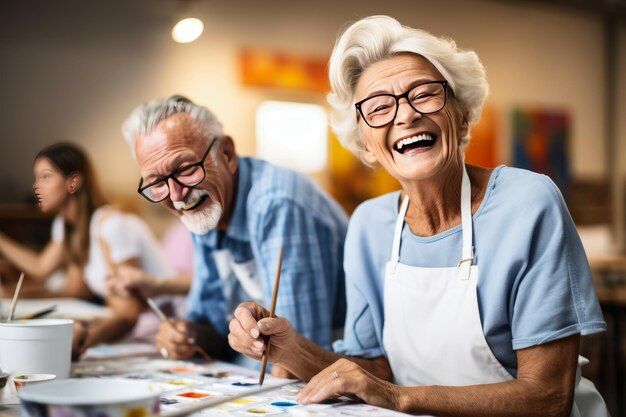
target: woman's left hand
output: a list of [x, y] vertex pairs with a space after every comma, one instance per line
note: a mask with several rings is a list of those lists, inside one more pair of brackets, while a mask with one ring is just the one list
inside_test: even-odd
[[135, 294], [139, 294], [143, 297], [152, 297], [158, 295], [157, 291], [158, 283], [155, 279], [146, 274], [142, 269], [132, 265], [121, 264], [115, 267], [115, 273], [109, 273], [106, 278], [105, 282], [107, 293], [111, 295], [123, 297], [129, 297]]
[[340, 394], [351, 394], [355, 395], [366, 403], [390, 409], [400, 409], [399, 401], [401, 398], [400, 387], [376, 377], [348, 359], [342, 358], [331, 365], [313, 377], [305, 387], [298, 393], [297, 401], [303, 404], [317, 403]]

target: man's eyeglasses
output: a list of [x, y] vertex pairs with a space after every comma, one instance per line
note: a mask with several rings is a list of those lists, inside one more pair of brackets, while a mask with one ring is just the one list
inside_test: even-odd
[[399, 99], [405, 98], [411, 107], [417, 112], [421, 114], [428, 114], [437, 112], [445, 106], [447, 93], [447, 81], [434, 81], [421, 84], [414, 86], [407, 91], [399, 95], [387, 94], [380, 94], [369, 97], [355, 104], [356, 108], [369, 127], [376, 128], [384, 126], [394, 121], [397, 114]]
[[205, 161], [217, 139], [215, 137], [199, 162], [189, 165], [180, 168], [174, 172], [142, 187], [144, 178], [140, 178], [139, 186], [137, 191], [150, 202], [157, 203], [163, 201], [169, 196], [170, 192], [168, 180], [172, 179], [181, 186], [190, 188], [195, 186], [202, 182], [206, 176], [206, 171], [204, 165]]

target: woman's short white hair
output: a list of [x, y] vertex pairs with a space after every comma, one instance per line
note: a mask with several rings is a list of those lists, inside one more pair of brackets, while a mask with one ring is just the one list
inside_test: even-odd
[[346, 29], [336, 42], [329, 64], [329, 76], [332, 90], [326, 98], [332, 107], [330, 124], [343, 146], [363, 160], [364, 143], [358, 132], [354, 93], [359, 79], [365, 69], [375, 63], [401, 53], [413, 53], [422, 56], [432, 63], [448, 82], [456, 100], [467, 114], [468, 134], [460, 140], [463, 149], [469, 142], [469, 131], [479, 120], [488, 92], [488, 86], [484, 67], [475, 52], [459, 50], [453, 40], [435, 36], [425, 31], [404, 26], [391, 17], [379, 15], [364, 18], [354, 23]]
[[178, 113], [188, 113], [192, 119], [196, 121], [204, 136], [208, 138], [213, 137], [220, 137], [222, 134], [222, 125], [214, 114], [205, 107], [195, 104], [186, 97], [179, 95], [174, 95], [163, 99], [154, 100], [143, 104], [134, 109], [128, 117], [123, 123], [121, 128], [123, 137], [130, 146], [133, 157], [136, 159], [135, 146], [137, 137], [149, 134], [162, 121]]

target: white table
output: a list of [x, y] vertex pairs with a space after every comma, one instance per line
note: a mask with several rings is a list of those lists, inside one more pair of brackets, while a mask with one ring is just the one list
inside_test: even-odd
[[[41, 311], [51, 306], [56, 306], [56, 310], [44, 317], [49, 318], [65, 318], [87, 320], [97, 318], [109, 317], [111, 313], [110, 309], [105, 306], [74, 298], [44, 298], [40, 299], [18, 299], [14, 314], [14, 318], [19, 319], [20, 317]], [[6, 319], [10, 308], [11, 300], [7, 298], [0, 299], [0, 313], [2, 318]]]
[[[296, 392], [305, 384], [300, 381], [290, 381], [266, 376], [266, 385], [277, 384], [277, 387], [258, 395], [252, 393], [258, 386], [233, 393], [233, 381], [258, 381], [258, 371], [219, 361], [209, 363], [203, 362], [179, 361], [166, 360], [156, 357], [129, 357], [101, 360], [82, 360], [72, 366], [72, 377], [110, 376], [129, 377], [135, 379], [144, 379], [147, 375], [153, 387], [162, 388], [161, 396], [162, 400], [176, 400], [175, 404], [162, 404], [161, 413], [173, 412], [199, 403], [192, 403], [186, 397], [177, 395], [188, 391], [199, 390], [223, 391], [229, 398], [223, 404], [194, 413], [193, 417], [207, 417], [215, 415], [226, 417], [247, 415], [245, 411], [266, 407], [276, 410], [281, 409], [280, 414], [271, 414], [276, 417], [299, 416], [334, 417], [343, 416], [395, 417], [406, 416], [406, 414], [351, 401], [343, 396], [322, 404], [300, 405], [279, 407], [277, 401], [295, 403]], [[0, 405], [0, 415], [10, 417], [19, 417], [19, 406], [12, 386], [3, 395], [3, 400], [13, 398], [13, 404]], [[233, 394], [257, 400], [243, 404]], [[197, 372], [188, 372], [191, 368], [195, 368]]]

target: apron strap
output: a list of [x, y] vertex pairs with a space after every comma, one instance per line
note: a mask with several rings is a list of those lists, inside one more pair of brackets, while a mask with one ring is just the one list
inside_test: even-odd
[[472, 243], [473, 235], [471, 211], [471, 186], [465, 165], [463, 162], [463, 170], [461, 194], [461, 206], [462, 228], [463, 242], [462, 253], [462, 257], [457, 265], [463, 269], [463, 276], [469, 280], [470, 268], [473, 263], [473, 254]]
[[[463, 162], [463, 170], [461, 194], [462, 240], [463, 238], [462, 257], [458, 263], [458, 267], [462, 268], [464, 279], [469, 279], [471, 267], [473, 263], [473, 249], [472, 245], [473, 237], [473, 227], [471, 213], [471, 185], [464, 162]], [[400, 208], [396, 222], [390, 260], [390, 263], [395, 266], [399, 261], [399, 254], [402, 229], [404, 224], [404, 218], [408, 207], [409, 199], [408, 195], [405, 195]]]
[[404, 218], [408, 207], [409, 199], [408, 195], [405, 195], [400, 208], [395, 227], [393, 244], [391, 253], [390, 262], [394, 265], [398, 263], [399, 259], [399, 255], [401, 236], [402, 231], [404, 223]]

